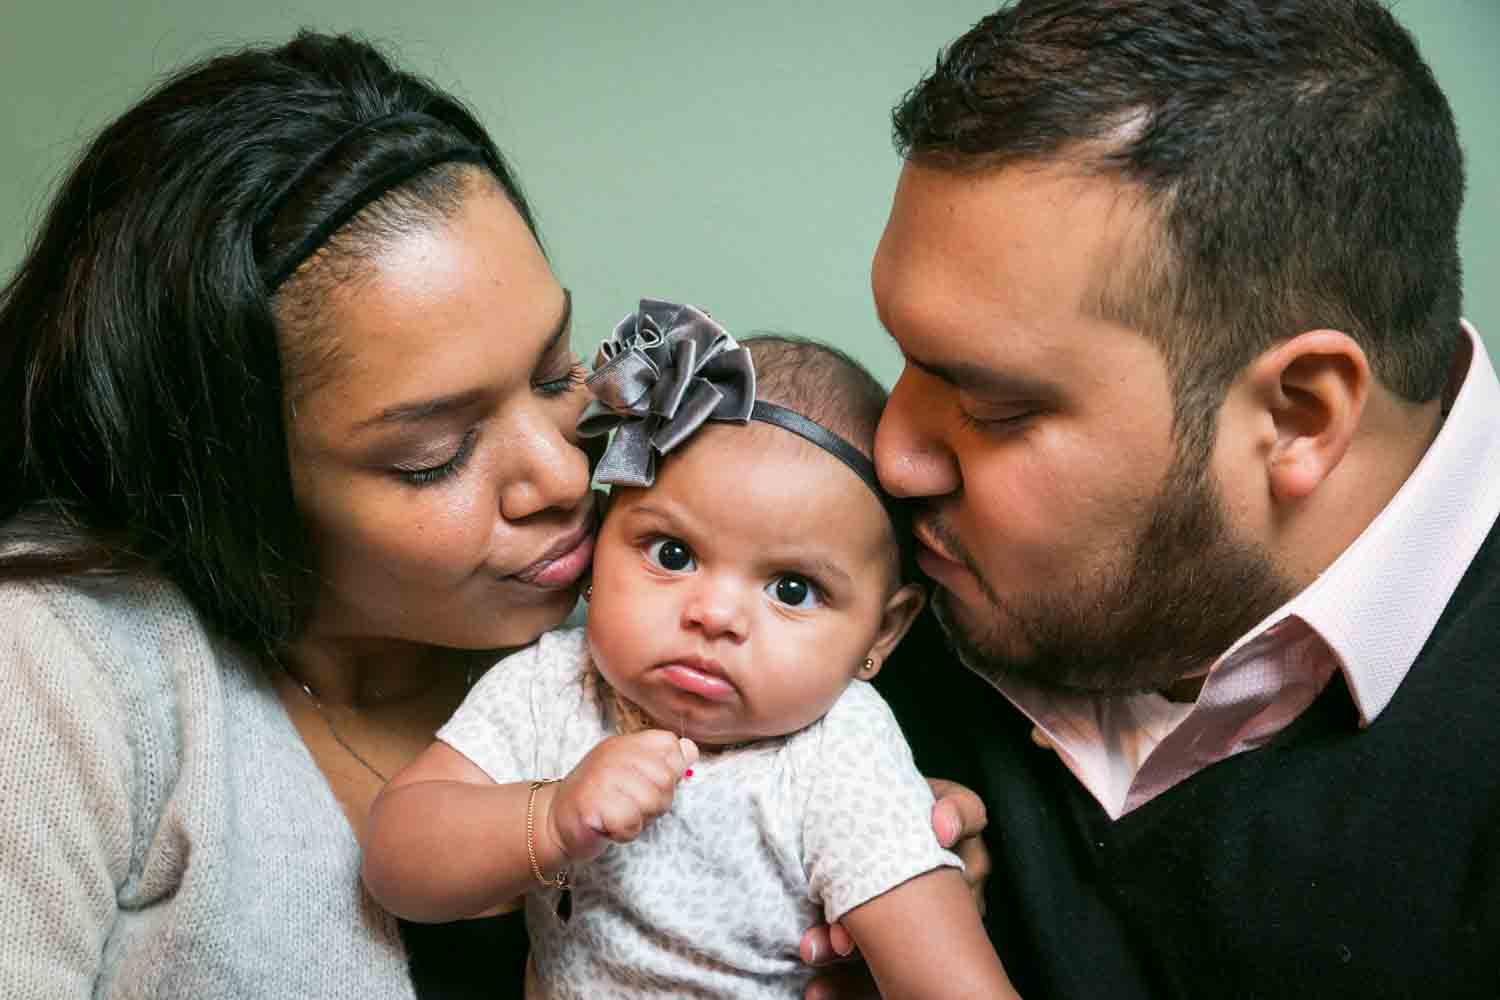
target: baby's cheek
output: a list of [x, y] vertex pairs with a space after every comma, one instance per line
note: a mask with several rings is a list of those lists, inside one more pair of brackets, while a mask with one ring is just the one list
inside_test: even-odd
[[592, 662], [609, 683], [617, 688], [626, 682], [619, 665], [631, 654], [628, 645], [631, 637], [628, 632], [622, 634], [606, 600], [601, 608], [597, 602], [590, 606], [585, 628], [586, 642]]

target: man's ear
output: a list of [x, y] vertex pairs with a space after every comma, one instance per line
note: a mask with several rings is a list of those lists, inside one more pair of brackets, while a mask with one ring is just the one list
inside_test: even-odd
[[1273, 348], [1252, 362], [1248, 372], [1249, 384], [1268, 415], [1276, 436], [1266, 456], [1268, 481], [1275, 501], [1292, 503], [1311, 495], [1343, 459], [1358, 429], [1374, 379], [1362, 348], [1346, 334], [1330, 330], [1314, 330], [1297, 335]]
[[857, 676], [866, 681], [877, 675], [892, 651], [907, 632], [926, 603], [926, 592], [921, 584], [909, 583], [902, 586], [888, 599], [882, 612], [880, 628], [875, 641], [868, 653], [867, 666], [861, 667]]

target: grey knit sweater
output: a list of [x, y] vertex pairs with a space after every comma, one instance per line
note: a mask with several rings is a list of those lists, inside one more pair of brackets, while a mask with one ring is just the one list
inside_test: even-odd
[[231, 645], [209, 636], [179, 592], [161, 582], [137, 579], [105, 583], [0, 585], [0, 943], [0, 998], [407, 998], [413, 993], [396, 924], [364, 895], [358, 876], [359, 849], [338, 805], [258, 666]]

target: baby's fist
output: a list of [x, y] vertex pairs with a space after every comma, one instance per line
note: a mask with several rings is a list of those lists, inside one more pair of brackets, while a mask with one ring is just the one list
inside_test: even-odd
[[651, 730], [607, 739], [595, 747], [560, 784], [548, 808], [548, 827], [565, 856], [574, 861], [586, 861], [598, 856], [611, 842], [626, 843], [638, 837], [647, 824], [669, 809], [676, 789], [688, 767], [699, 758], [696, 744], [664, 730]]

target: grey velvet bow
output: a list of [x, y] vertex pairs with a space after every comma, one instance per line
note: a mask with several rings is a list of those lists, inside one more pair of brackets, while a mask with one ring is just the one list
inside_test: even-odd
[[749, 352], [705, 313], [691, 306], [643, 298], [637, 311], [624, 318], [596, 355], [594, 371], [585, 381], [595, 397], [577, 423], [579, 434], [589, 438], [615, 431], [594, 475], [599, 483], [645, 487], [654, 484], [656, 455], [665, 455], [683, 442], [707, 420], [748, 423], [755, 398], [755, 376]]

